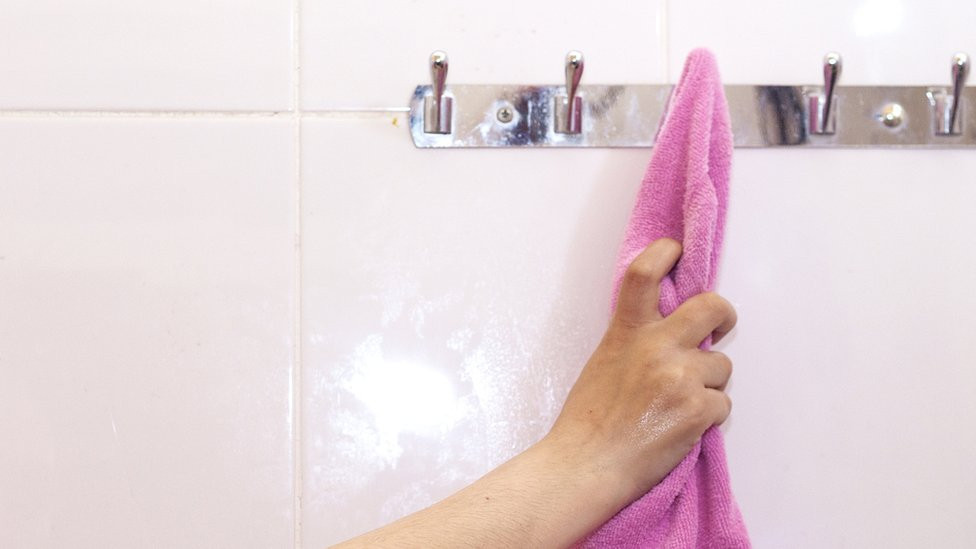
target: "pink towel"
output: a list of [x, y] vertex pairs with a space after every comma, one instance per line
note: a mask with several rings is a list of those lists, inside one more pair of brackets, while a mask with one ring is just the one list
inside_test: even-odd
[[[683, 253], [674, 270], [662, 281], [659, 310], [666, 317], [685, 300], [714, 286], [722, 241], [727, 208], [732, 148], [732, 139], [728, 111], [715, 60], [711, 52], [699, 48], [688, 55], [683, 73], [670, 98], [667, 113], [661, 125], [618, 258], [611, 309], [615, 308], [623, 273], [632, 260], [652, 241], [667, 236], [683, 242]], [[712, 426], [681, 463], [664, 480], [587, 537], [580, 545], [584, 547], [743, 548], [750, 546], [745, 526], [732, 494], [721, 432]], [[704, 350], [710, 346], [710, 338], [702, 343]]]

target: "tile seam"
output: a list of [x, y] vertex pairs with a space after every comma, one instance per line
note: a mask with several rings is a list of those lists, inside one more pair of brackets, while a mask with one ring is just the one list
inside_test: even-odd
[[292, 402], [293, 498], [293, 544], [295, 549], [302, 549], [303, 483], [304, 476], [303, 443], [303, 366], [302, 343], [303, 291], [302, 266], [302, 155], [301, 54], [301, 0], [293, 0], [292, 23], [292, 63], [291, 110], [293, 117], [294, 175], [295, 219], [294, 264], [295, 290], [293, 336], [294, 342], [292, 386], [291, 395]]
[[409, 108], [388, 108], [384, 109], [364, 109], [306, 110], [296, 109], [288, 111], [154, 111], [140, 110], [0, 110], [0, 118], [187, 118], [191, 119], [198, 118], [261, 119], [263, 118], [291, 120], [303, 117], [322, 117], [331, 118], [384, 116], [389, 114], [409, 112]]

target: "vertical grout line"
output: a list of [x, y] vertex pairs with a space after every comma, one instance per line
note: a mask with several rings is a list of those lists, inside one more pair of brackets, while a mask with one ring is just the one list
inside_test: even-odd
[[301, 127], [302, 123], [301, 100], [301, 0], [293, 0], [292, 27], [292, 95], [294, 163], [295, 177], [295, 235], [294, 239], [295, 259], [295, 270], [294, 323], [293, 330], [294, 346], [291, 396], [293, 469], [293, 541], [295, 549], [301, 549], [302, 545], [303, 450], [302, 437], [303, 382], [302, 369], [302, 294], [302, 198]]

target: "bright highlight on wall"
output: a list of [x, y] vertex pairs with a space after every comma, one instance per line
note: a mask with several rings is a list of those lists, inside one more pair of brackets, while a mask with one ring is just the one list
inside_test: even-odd
[[423, 364], [403, 361], [386, 361], [380, 356], [373, 355], [362, 364], [356, 375], [349, 380], [348, 390], [368, 407], [375, 417], [377, 428], [382, 439], [388, 440], [393, 439], [401, 433], [435, 434], [449, 427], [455, 422], [458, 405], [455, 389], [444, 375]]

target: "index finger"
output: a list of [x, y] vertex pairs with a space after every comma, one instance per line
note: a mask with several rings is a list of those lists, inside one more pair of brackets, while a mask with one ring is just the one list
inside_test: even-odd
[[737, 319], [736, 313], [730, 302], [713, 292], [705, 292], [692, 297], [683, 303], [665, 321], [673, 326], [680, 343], [687, 346], [699, 346], [707, 336], [714, 333], [717, 340], [729, 332], [735, 326]]
[[623, 276], [614, 317], [630, 325], [638, 325], [662, 319], [659, 310], [659, 294], [661, 280], [671, 271], [681, 254], [682, 248], [681, 243], [669, 238], [661, 238], [651, 243], [631, 262]]

